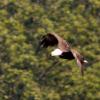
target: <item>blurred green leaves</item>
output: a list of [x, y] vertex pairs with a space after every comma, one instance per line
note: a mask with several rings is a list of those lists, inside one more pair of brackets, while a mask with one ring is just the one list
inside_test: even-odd
[[[100, 96], [100, 72], [99, 74], [100, 66], [100, 13], [100, 0], [76, 0], [78, 1], [72, 0], [16, 0], [4, 0], [0, 2], [0, 100], [74, 100], [99, 100]], [[42, 35], [46, 34], [48, 32], [55, 32], [71, 43], [72, 47], [77, 48], [86, 58], [89, 62], [88, 66], [85, 69], [85, 76], [83, 77], [80, 76], [79, 68], [77, 66], [75, 61], [69, 61], [55, 57], [51, 57], [50, 52], [55, 48], [47, 48], [47, 50], [43, 49], [37, 54], [36, 51], [39, 41]]]

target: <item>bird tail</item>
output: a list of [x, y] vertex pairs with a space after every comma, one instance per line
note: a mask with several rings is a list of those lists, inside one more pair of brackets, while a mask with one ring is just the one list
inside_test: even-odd
[[84, 71], [85, 65], [86, 63], [87, 65], [88, 61], [84, 59], [84, 57], [80, 55], [77, 51], [73, 50], [75, 51], [72, 51], [73, 54], [79, 67], [81, 75], [83, 76], [84, 75]]

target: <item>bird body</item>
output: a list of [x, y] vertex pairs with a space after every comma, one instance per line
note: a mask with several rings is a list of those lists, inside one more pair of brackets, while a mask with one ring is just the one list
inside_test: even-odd
[[67, 52], [63, 52], [60, 56], [60, 58], [71, 60], [75, 59], [74, 58], [74, 57], [71, 51]]
[[82, 76], [84, 73], [83, 74], [84, 64], [87, 63], [87, 59], [86, 61], [84, 58], [79, 52], [74, 49], [73, 50], [67, 41], [66, 41], [58, 35], [55, 33], [48, 33], [48, 34], [43, 36], [40, 41], [39, 46], [43, 48], [43, 47], [46, 48], [50, 46], [57, 46], [57, 48], [55, 50], [51, 52], [51, 56], [59, 56], [61, 58], [71, 60], [75, 59], [80, 69]]

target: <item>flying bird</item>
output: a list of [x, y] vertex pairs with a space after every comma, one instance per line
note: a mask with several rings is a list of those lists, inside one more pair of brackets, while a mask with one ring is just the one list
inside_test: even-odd
[[87, 62], [88, 64], [88, 61], [84, 59], [84, 57], [77, 51], [71, 48], [70, 44], [65, 40], [61, 37], [55, 33], [49, 33], [47, 34], [42, 36], [41, 40], [40, 38], [39, 47], [42, 48], [46, 48], [50, 46], [56, 46], [56, 49], [55, 50], [51, 52], [51, 56], [59, 56], [61, 58], [70, 60], [74, 60], [75, 59], [79, 67], [81, 74], [82, 75], [84, 75], [84, 66]]

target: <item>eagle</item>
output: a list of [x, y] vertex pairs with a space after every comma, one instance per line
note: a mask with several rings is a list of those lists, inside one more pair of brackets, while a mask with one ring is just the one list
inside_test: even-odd
[[42, 36], [39, 42], [39, 47], [42, 48], [46, 48], [51, 46], [55, 46], [56, 47], [54, 51], [51, 52], [51, 56], [57, 56], [63, 59], [72, 60], [74, 60], [75, 59], [77, 63], [78, 67], [79, 65], [80, 72], [83, 77], [84, 73], [84, 65], [88, 63], [87, 59], [86, 61], [85, 59], [78, 51], [72, 48], [71, 47], [69, 43], [57, 34], [53, 32], [51, 33], [47, 33], [47, 34]]

